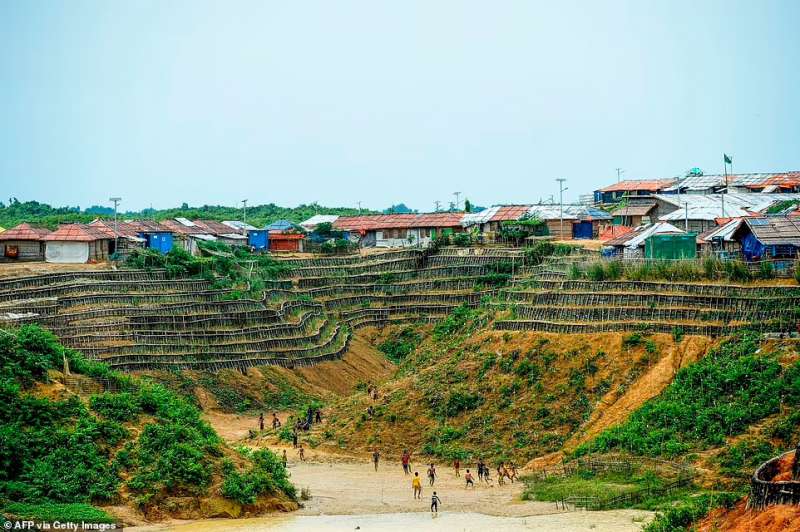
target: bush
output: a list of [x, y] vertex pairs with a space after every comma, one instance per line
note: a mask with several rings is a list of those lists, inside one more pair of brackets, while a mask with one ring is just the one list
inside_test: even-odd
[[397, 364], [401, 363], [407, 356], [413, 352], [422, 340], [421, 335], [415, 332], [414, 328], [408, 327], [401, 330], [399, 334], [387, 340], [379, 345], [378, 349], [385, 354], [388, 359]]
[[675, 532], [688, 529], [694, 522], [703, 517], [714, 508], [722, 506], [732, 508], [740, 496], [735, 493], [722, 492], [689, 497], [679, 503], [672, 506], [663, 512], [658, 513], [654, 519], [644, 528], [644, 532]]

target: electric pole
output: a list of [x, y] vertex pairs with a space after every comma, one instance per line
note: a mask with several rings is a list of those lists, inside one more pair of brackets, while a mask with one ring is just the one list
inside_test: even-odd
[[243, 226], [242, 228], [243, 234], [246, 234], [246, 228], [245, 226], [247, 222], [246, 221], [247, 210], [246, 212], [247, 204], [248, 199], [244, 199], [240, 202], [242, 202], [243, 208]]
[[624, 170], [618, 167], [616, 168], [617, 176], [617, 183], [620, 183], [621, 179], [621, 174], [624, 173]]
[[435, 211], [433, 212], [439, 212], [440, 210], [440, 206], [441, 202], [439, 200], [435, 200]]
[[565, 178], [556, 178], [556, 180], [559, 184], [559, 204], [560, 226], [560, 237], [563, 241], [564, 238], [563, 229], [563, 191], [567, 190], [564, 186]]
[[118, 205], [122, 199], [121, 197], [113, 197], [108, 200], [114, 203], [114, 219], [115, 229], [114, 227], [115, 233], [115, 244], [114, 253], [117, 254], [118, 252]]
[[455, 210], [457, 211], [459, 208], [459, 199], [461, 192], [454, 192], [453, 194], [455, 197]]
[[362, 206], [362, 202], [360, 201], [357, 202], [358, 206], [358, 210], [360, 216], [362, 209], [361, 204]]

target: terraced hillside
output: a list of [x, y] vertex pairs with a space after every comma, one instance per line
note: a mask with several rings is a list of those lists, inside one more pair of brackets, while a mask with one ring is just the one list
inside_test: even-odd
[[127, 371], [177, 369], [216, 370], [275, 364], [292, 367], [338, 358], [347, 350], [352, 329], [365, 326], [442, 318], [460, 305], [476, 306], [519, 271], [523, 258], [521, 252], [499, 250], [480, 253], [470, 250], [431, 254], [418, 251], [389, 252], [361, 257], [284, 259], [283, 279], [267, 283], [270, 288], [254, 299], [242, 298], [243, 289], [216, 289], [213, 279], [171, 279], [164, 270], [85, 271], [0, 280], [0, 321], [5, 324], [38, 323], [56, 333], [67, 346], [79, 349], [88, 357], [106, 362], [113, 368]]
[[85, 271], [0, 280], [0, 322], [8, 324], [36, 322], [54, 331], [65, 344], [123, 371], [190, 369], [213, 371], [274, 364], [290, 367], [309, 365], [343, 356], [354, 331], [364, 327], [439, 321], [458, 307], [487, 307], [495, 330], [565, 333], [650, 332], [720, 336], [743, 327], [772, 332], [788, 332], [796, 328], [800, 287], [618, 281], [606, 282], [567, 279], [563, 273], [569, 264], [586, 260], [580, 252], [544, 258], [534, 249], [443, 248], [438, 250], [385, 251], [362, 256], [291, 258], [279, 259], [278, 280], [263, 282], [264, 292], [241, 287], [220, 289], [213, 278], [169, 278], [166, 270]]

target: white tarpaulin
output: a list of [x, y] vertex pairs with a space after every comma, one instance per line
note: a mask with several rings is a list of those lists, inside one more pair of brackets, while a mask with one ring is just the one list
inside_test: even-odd
[[55, 241], [49, 241], [46, 243], [45, 256], [46, 263], [87, 263], [89, 256], [89, 244], [85, 242]]

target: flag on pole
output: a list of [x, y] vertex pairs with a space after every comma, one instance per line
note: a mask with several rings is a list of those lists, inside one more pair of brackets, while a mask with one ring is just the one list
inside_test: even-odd
[[727, 164], [732, 164], [732, 157], [728, 156], [727, 154], [723, 154], [724, 156], [724, 163]]

